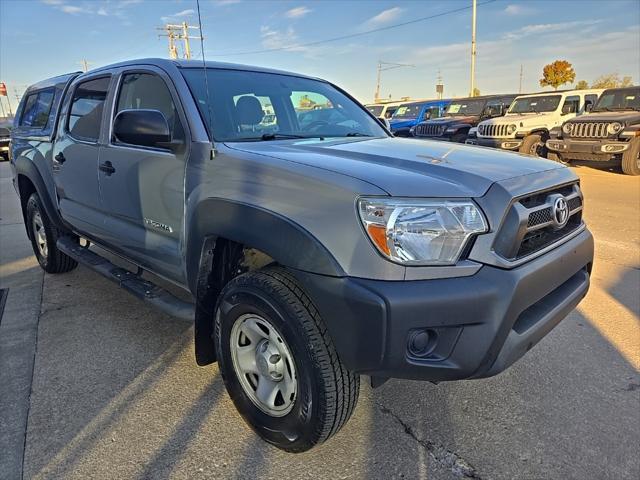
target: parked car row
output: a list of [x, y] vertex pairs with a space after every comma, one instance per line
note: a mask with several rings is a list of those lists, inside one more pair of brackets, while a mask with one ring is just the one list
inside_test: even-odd
[[[394, 135], [471, 144], [540, 156], [564, 163], [574, 160], [603, 161], [621, 161], [623, 172], [630, 175], [640, 175], [640, 87], [605, 89], [570, 90], [521, 95], [511, 94], [472, 97], [460, 99], [414, 102], [401, 105], [390, 119], [391, 130]], [[444, 108], [446, 104], [446, 108], [440, 114], [435, 107]]]

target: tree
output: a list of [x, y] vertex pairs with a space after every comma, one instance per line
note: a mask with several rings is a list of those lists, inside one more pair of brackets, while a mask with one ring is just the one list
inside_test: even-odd
[[589, 87], [588, 82], [584, 80], [579, 80], [581, 81], [578, 81], [575, 87], [577, 90], [581, 90], [588, 89]]
[[479, 90], [476, 86], [473, 90], [472, 95], [474, 97], [479, 96], [481, 95], [480, 88]]
[[611, 73], [599, 77], [592, 83], [591, 88], [612, 88], [633, 86], [632, 78], [630, 76], [626, 76], [621, 79], [617, 73]]
[[539, 82], [541, 87], [552, 86], [556, 91], [560, 85], [567, 83], [572, 83], [575, 78], [575, 72], [572, 66], [572, 64], [565, 60], [557, 60], [552, 63], [547, 65], [543, 69], [543, 77]]

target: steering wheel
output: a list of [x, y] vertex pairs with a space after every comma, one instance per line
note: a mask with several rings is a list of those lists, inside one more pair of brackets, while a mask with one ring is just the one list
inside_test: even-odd
[[318, 120], [312, 122], [303, 129], [305, 131], [314, 131], [321, 127], [327, 126], [331, 125], [326, 121]]

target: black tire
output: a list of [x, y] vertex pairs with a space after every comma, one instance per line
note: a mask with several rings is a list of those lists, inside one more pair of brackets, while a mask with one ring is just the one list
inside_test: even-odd
[[[76, 261], [59, 250], [56, 244], [58, 239], [62, 234], [73, 235], [67, 232], [63, 232], [53, 225], [43, 208], [41, 202], [37, 193], [33, 193], [27, 201], [26, 208], [26, 224], [34, 253], [41, 267], [48, 273], [56, 274], [69, 272], [78, 266]], [[38, 231], [41, 231], [41, 237], [44, 236], [45, 250], [39, 246], [38, 237]], [[40, 221], [40, 229], [34, 223], [34, 217], [38, 214]]]
[[539, 156], [544, 157], [546, 153], [546, 148], [542, 136], [538, 134], [531, 134], [524, 138], [523, 142], [519, 148], [519, 152], [531, 155]]
[[[296, 453], [305, 451], [325, 441], [339, 431], [351, 416], [358, 399], [360, 380], [358, 375], [348, 371], [338, 357], [330, 337], [318, 312], [310, 300], [297, 284], [296, 280], [284, 269], [279, 267], [267, 267], [261, 270], [240, 275], [228, 283], [220, 294], [216, 311], [214, 337], [218, 354], [219, 366], [228, 392], [238, 410], [248, 424], [266, 441], [285, 451]], [[290, 411], [284, 416], [271, 416], [258, 407], [245, 391], [238, 378], [231, 354], [231, 335], [234, 323], [246, 314], [257, 314], [273, 325], [291, 352], [297, 379], [297, 392]]]
[[633, 138], [630, 142], [629, 148], [623, 153], [622, 160], [622, 172], [628, 175], [636, 176], [640, 175], [640, 138]]
[[451, 138], [451, 142], [456, 143], [464, 143], [468, 136], [468, 134], [466, 133], [457, 133], [459, 134], [454, 134]]

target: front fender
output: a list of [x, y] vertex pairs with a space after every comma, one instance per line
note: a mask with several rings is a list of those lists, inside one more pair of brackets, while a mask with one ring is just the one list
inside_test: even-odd
[[272, 258], [281, 265], [307, 272], [337, 277], [346, 275], [333, 256], [319, 240], [301, 226], [277, 213], [256, 206], [222, 198], [206, 198], [198, 203], [187, 215], [186, 264], [189, 287], [194, 294], [197, 289], [197, 281], [203, 242], [212, 237], [221, 237], [261, 251]]

